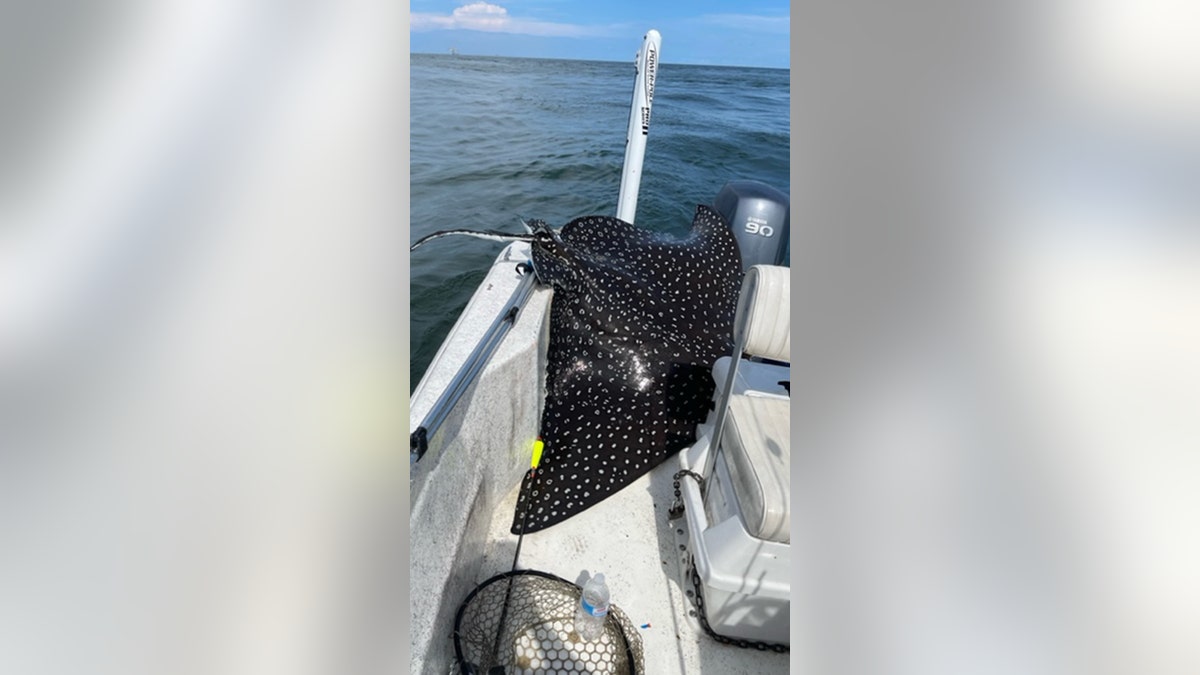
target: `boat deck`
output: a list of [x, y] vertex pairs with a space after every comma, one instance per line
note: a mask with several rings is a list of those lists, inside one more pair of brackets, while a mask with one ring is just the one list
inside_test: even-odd
[[[520, 481], [537, 430], [550, 290], [537, 289], [477, 381], [464, 394], [440, 432], [430, 435], [429, 454], [412, 469], [410, 530], [413, 544], [410, 572], [413, 619], [413, 672], [447, 673], [453, 661], [452, 625], [455, 610], [477, 584], [511, 568], [518, 537], [509, 532]], [[646, 673], [702, 675], [772, 674], [789, 672], [789, 655], [723, 645], [705, 635], [697, 620], [689, 615], [692, 605], [683, 583], [679, 530], [686, 528], [686, 518], [668, 522], [667, 513], [673, 499], [672, 475], [680, 466], [675, 456], [613, 496], [566, 521], [524, 537], [518, 568], [540, 570], [579, 583], [582, 571], [605, 573], [613, 601], [641, 631]], [[512, 265], [528, 257], [528, 245], [517, 241], [501, 253], [414, 393], [410, 420], [415, 428], [519, 284]]]
[[[672, 479], [678, 463], [670, 459], [617, 494], [565, 522], [524, 537], [518, 568], [544, 571], [578, 583], [584, 573], [604, 572], [614, 605], [620, 607], [635, 625], [651, 624], [639, 631], [645, 654], [645, 672], [657, 674], [700, 674], [723, 675], [789, 673], [789, 655], [719, 644], [704, 633], [697, 619], [689, 615], [692, 605], [685, 593], [692, 585], [682, 586], [682, 556], [678, 531], [685, 526], [685, 518], [668, 522], [667, 513], [674, 497]], [[518, 539], [509, 530], [519, 488], [514, 485], [494, 512], [477, 583], [511, 568]]]

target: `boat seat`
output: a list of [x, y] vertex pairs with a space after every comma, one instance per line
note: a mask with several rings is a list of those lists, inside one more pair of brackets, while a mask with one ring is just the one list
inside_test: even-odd
[[[718, 389], [713, 412], [701, 427], [695, 447], [680, 455], [680, 469], [700, 473], [701, 481], [682, 481], [680, 498], [687, 521], [688, 549], [701, 584], [706, 621], [719, 636], [781, 644], [789, 643], [791, 590], [790, 495], [790, 397], [778, 381], [790, 379], [789, 268], [755, 264], [746, 272], [735, 316], [731, 354], [713, 365]], [[755, 356], [775, 363], [753, 361]]]
[[[714, 379], [723, 386], [717, 407], [714, 438], [719, 439], [719, 448], [706, 468], [705, 476], [712, 476], [717, 454], [723, 455], [738, 509], [747, 532], [755, 538], [790, 544], [790, 398], [778, 381], [790, 378], [788, 366], [752, 362], [747, 358], [722, 358], [714, 367]], [[734, 325], [734, 355], [763, 358], [784, 363], [790, 362], [790, 324], [788, 311], [790, 296], [790, 270], [786, 267], [755, 265], [750, 268], [744, 281]]]
[[790, 544], [790, 407], [788, 399], [782, 398], [735, 394], [730, 398], [726, 422], [722, 434], [721, 443], [735, 498], [747, 532], [755, 538]]
[[[780, 382], [790, 380], [790, 367], [741, 359], [737, 369], [731, 395], [749, 394], [782, 398], [786, 400], [789, 396], [789, 392]], [[719, 386], [724, 384], [732, 357], [722, 356], [715, 362], [712, 371], [713, 380]]]

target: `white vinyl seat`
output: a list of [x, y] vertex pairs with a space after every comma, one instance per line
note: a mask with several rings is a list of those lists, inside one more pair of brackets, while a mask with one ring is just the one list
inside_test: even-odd
[[716, 634], [783, 645], [789, 643], [791, 590], [790, 499], [790, 396], [778, 382], [790, 380], [789, 268], [755, 264], [746, 273], [735, 317], [732, 353], [714, 363], [713, 373], [718, 389], [713, 412], [698, 431], [698, 443], [679, 457], [680, 468], [701, 475], [701, 481], [682, 481], [680, 502], [687, 520], [688, 551], [701, 584], [706, 619]]
[[[741, 517], [747, 532], [755, 538], [787, 544], [790, 540], [790, 399], [777, 381], [791, 378], [786, 367], [756, 363], [744, 358], [729, 358], [714, 368], [714, 379], [724, 387], [718, 400], [714, 438], [719, 439], [719, 451], [712, 454], [704, 475], [712, 476], [717, 454], [723, 458]], [[734, 334], [735, 344], [733, 356], [756, 356], [784, 363], [790, 363], [789, 268], [756, 264], [747, 272], [737, 310]]]
[[[790, 392], [780, 383], [790, 379], [789, 367], [741, 359], [737, 368], [731, 395], [749, 394], [757, 396], [770, 396], [787, 400]], [[724, 385], [732, 360], [729, 355], [718, 358], [712, 369], [712, 378], [718, 386]]]
[[790, 427], [789, 402], [785, 399], [740, 395], [733, 395], [728, 404], [728, 419], [722, 433], [721, 443], [734, 494], [746, 529], [755, 538], [790, 544], [790, 459], [789, 436]]

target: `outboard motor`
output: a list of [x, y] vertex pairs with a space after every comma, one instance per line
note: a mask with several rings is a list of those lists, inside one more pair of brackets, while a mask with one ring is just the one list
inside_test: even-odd
[[719, 192], [714, 202], [714, 207], [731, 226], [740, 247], [744, 271], [757, 264], [783, 265], [789, 251], [790, 230], [789, 197], [776, 189], [757, 181], [740, 180], [727, 183]]

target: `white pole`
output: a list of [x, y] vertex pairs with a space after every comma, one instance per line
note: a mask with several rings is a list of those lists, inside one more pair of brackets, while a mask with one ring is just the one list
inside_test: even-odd
[[652, 102], [661, 46], [661, 37], [657, 30], [650, 29], [644, 37], [643, 45], [636, 58], [636, 75], [627, 134], [627, 141], [616, 217], [630, 223], [634, 222], [646, 143], [649, 127]]

